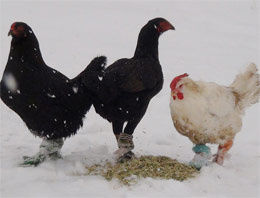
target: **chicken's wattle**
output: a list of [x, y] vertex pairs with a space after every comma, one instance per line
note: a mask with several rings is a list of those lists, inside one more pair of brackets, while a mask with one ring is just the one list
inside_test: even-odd
[[175, 99], [176, 101], [176, 95], [178, 96], [177, 97], [179, 100], [183, 100], [184, 98], [184, 97], [183, 93], [179, 92], [178, 93], [175, 95], [172, 95], [174, 101]]
[[177, 93], [177, 96], [179, 100], [183, 100], [184, 96], [183, 97], [183, 93], [179, 93], [181, 92]]

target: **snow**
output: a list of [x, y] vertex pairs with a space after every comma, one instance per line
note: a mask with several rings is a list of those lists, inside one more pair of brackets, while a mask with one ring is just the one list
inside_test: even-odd
[[3, 81], [6, 87], [13, 93], [15, 93], [17, 90], [18, 85], [17, 84], [16, 80], [13, 74], [11, 73], [6, 73], [3, 77]]
[[78, 93], [78, 87], [73, 87], [73, 89], [72, 87], [73, 91], [75, 94]]
[[53, 94], [47, 93], [47, 96], [51, 98], [55, 98], [57, 97]]
[[103, 80], [103, 76], [98, 76], [100, 82], [101, 81]]
[[[8, 58], [11, 38], [7, 34], [12, 23], [16, 21], [23, 21], [29, 24], [39, 40], [41, 51], [44, 59], [47, 64], [71, 78], [82, 72], [92, 59], [98, 55], [106, 55], [108, 59], [108, 65], [120, 58], [132, 56], [136, 46], [137, 36], [141, 28], [149, 20], [156, 17], [164, 17], [175, 27], [177, 31], [169, 31], [161, 35], [159, 42], [159, 55], [164, 75], [164, 88], [151, 102], [144, 117], [136, 129], [134, 135], [135, 153], [139, 155], [149, 154], [156, 155], [164, 155], [177, 159], [181, 162], [187, 163], [193, 158], [192, 143], [185, 137], [180, 135], [173, 126], [171, 118], [169, 105], [170, 91], [169, 85], [173, 77], [188, 72], [193, 80], [211, 81], [224, 85], [230, 85], [238, 72], [242, 71], [251, 61], [260, 67], [259, 54], [259, 2], [255, 0], [237, 1], [118, 1], [111, 1], [101, 1], [1, 1], [1, 62], [0, 73], [2, 74]], [[1, 100], [0, 105], [0, 123], [1, 131], [0, 138], [1, 180], [0, 187], [1, 197], [13, 196], [18, 197], [37, 197], [41, 196], [50, 197], [166, 197], [259, 197], [259, 168], [260, 150], [259, 103], [248, 108], [244, 117], [242, 130], [237, 135], [230, 153], [231, 157], [225, 160], [223, 167], [213, 164], [202, 169], [200, 175], [193, 179], [182, 182], [170, 180], [141, 179], [138, 184], [130, 187], [121, 186], [116, 180], [109, 182], [99, 176], [87, 176], [85, 166], [101, 162], [107, 159], [112, 159], [113, 153], [117, 148], [111, 125], [96, 114], [92, 107], [84, 122], [84, 127], [78, 131], [77, 135], [66, 140], [62, 149], [63, 160], [53, 161], [48, 161], [37, 167], [19, 167], [23, 155], [31, 156], [38, 152], [41, 139], [33, 136], [26, 127], [18, 115], [5, 106]], [[217, 145], [210, 145], [212, 153], [216, 152]]]

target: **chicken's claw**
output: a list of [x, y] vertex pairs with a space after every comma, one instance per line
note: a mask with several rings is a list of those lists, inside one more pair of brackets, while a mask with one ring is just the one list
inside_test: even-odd
[[118, 158], [117, 162], [121, 163], [125, 163], [124, 162], [132, 159], [136, 156], [135, 155], [132, 151], [128, 151], [128, 152], [124, 154]]

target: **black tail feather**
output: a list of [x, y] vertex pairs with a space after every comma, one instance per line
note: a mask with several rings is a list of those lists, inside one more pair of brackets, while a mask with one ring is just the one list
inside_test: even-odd
[[95, 58], [94, 58], [87, 67], [86, 70], [90, 70], [100, 72], [104, 70], [107, 62], [107, 58], [104, 56], [99, 56]]
[[99, 56], [95, 58], [94, 58], [85, 69], [84, 71], [83, 71], [77, 76], [73, 79], [71, 80], [76, 83], [88, 84], [89, 80], [90, 82], [92, 78], [95, 77], [97, 78], [100, 73], [101, 75], [104, 70], [107, 62], [107, 58], [104, 56]]

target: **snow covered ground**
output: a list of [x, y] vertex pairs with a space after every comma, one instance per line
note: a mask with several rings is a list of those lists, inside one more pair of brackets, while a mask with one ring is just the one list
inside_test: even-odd
[[[159, 42], [159, 55], [165, 78], [164, 88], [151, 102], [146, 114], [134, 132], [135, 151], [138, 154], [165, 155], [186, 163], [193, 157], [192, 144], [187, 138], [179, 135], [172, 125], [169, 109], [169, 84], [174, 76], [187, 72], [195, 80], [213, 81], [228, 86], [233, 80], [236, 74], [244, 69], [248, 63], [254, 62], [260, 67], [260, 46], [259, 2], [255, 0], [225, 1], [117, 1], [110, 2], [106, 1], [45, 1], [40, 2], [32, 1], [7, 1], [1, 1], [1, 53], [0, 74], [2, 75], [8, 56], [11, 38], [7, 36], [11, 24], [16, 21], [24, 21], [30, 25], [38, 38], [43, 56], [46, 63], [70, 77], [74, 77], [83, 70], [93, 57], [97, 55], [107, 55], [109, 63], [123, 57], [131, 57], [134, 52], [138, 33], [143, 25], [150, 19], [160, 16], [170, 21], [175, 27], [177, 31], [169, 31], [162, 35]], [[236, 137], [234, 145], [230, 151], [231, 157], [225, 161], [223, 166], [213, 165], [203, 168], [200, 175], [193, 179], [182, 182], [171, 180], [142, 179], [138, 184], [131, 187], [120, 186], [117, 181], [108, 182], [100, 176], [86, 176], [85, 166], [112, 158], [112, 154], [116, 149], [116, 142], [109, 123], [98, 116], [92, 108], [84, 122], [84, 127], [78, 131], [77, 135], [66, 140], [65, 144], [62, 150], [64, 159], [55, 162], [49, 161], [37, 167], [22, 168], [17, 165], [22, 161], [22, 155], [32, 155], [36, 153], [41, 140], [32, 135], [18, 116], [4, 105], [1, 100], [0, 105], [0, 121], [1, 136], [0, 148], [1, 170], [0, 196], [5, 197], [13, 196], [18, 197], [59, 197], [158, 197], [259, 197], [259, 168], [260, 150], [259, 103], [247, 109], [242, 130]], [[211, 145], [212, 151], [216, 151], [217, 146]]]

